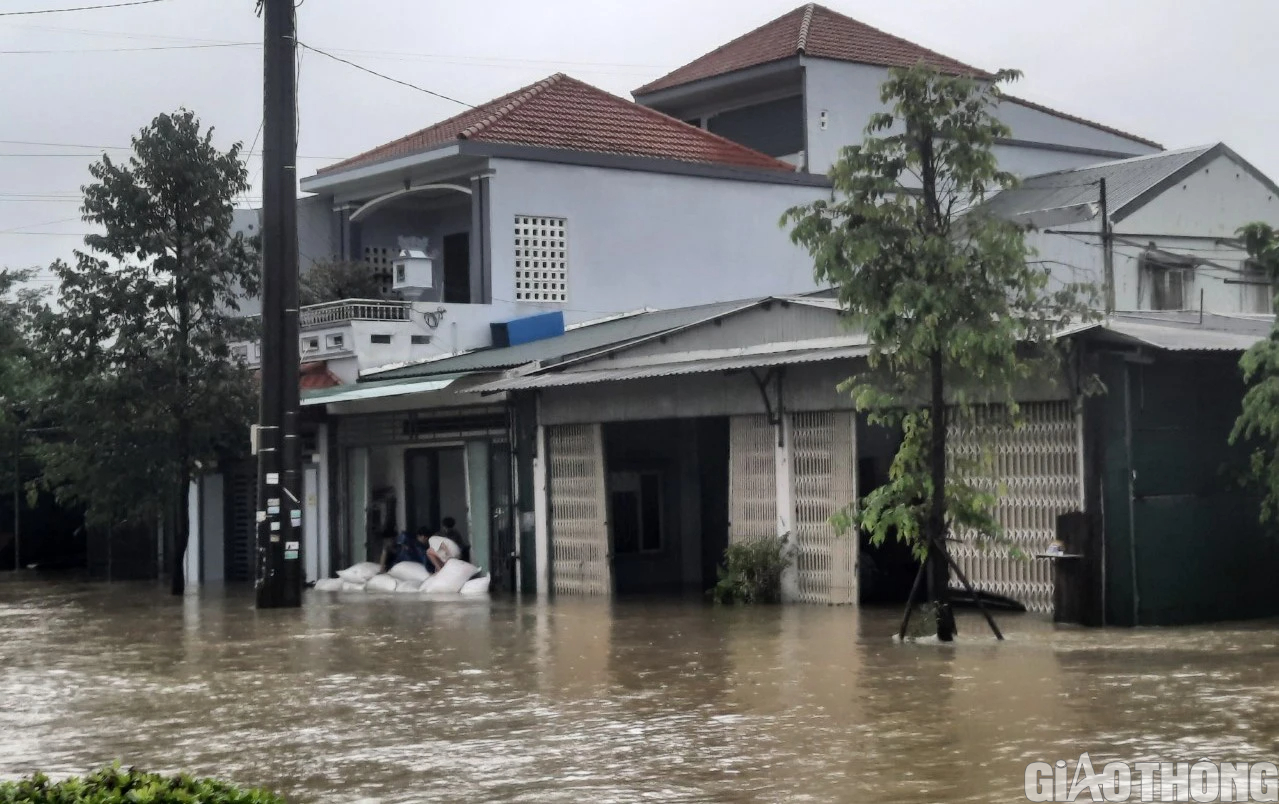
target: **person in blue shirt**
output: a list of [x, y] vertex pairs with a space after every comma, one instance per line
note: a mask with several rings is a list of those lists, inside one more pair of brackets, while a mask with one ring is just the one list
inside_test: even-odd
[[430, 570], [432, 566], [428, 558], [430, 530], [424, 526], [419, 527], [414, 537], [409, 537], [408, 532], [401, 532], [397, 538], [394, 547], [384, 551], [381, 564], [383, 573], [391, 566], [397, 563], [408, 561], [420, 564]]

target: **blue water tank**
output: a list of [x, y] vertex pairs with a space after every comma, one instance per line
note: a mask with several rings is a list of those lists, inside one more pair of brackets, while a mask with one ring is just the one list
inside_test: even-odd
[[552, 338], [564, 334], [565, 328], [563, 312], [556, 311], [536, 315], [501, 323], [490, 324], [494, 347], [505, 347]]

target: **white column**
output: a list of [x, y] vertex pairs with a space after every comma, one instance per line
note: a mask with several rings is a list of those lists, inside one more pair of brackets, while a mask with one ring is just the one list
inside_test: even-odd
[[318, 471], [318, 515], [320, 554], [319, 559], [319, 578], [329, 578], [332, 571], [331, 564], [332, 542], [330, 511], [331, 503], [329, 490], [330, 470], [330, 456], [328, 440], [327, 424], [319, 424], [317, 430], [317, 454], [319, 458]]
[[537, 428], [537, 455], [534, 461], [535, 517], [535, 557], [537, 593], [539, 597], [549, 596], [550, 570], [550, 541], [547, 456], [545, 426], [539, 424]]
[[777, 536], [787, 536], [788, 542], [786, 551], [791, 560], [782, 577], [782, 597], [784, 602], [795, 602], [799, 597], [798, 574], [794, 559], [797, 553], [795, 542], [797, 535], [795, 531], [796, 512], [791, 454], [792, 454], [793, 429], [790, 416], [784, 415], [775, 427], [775, 444], [776, 472]]
[[197, 586], [201, 581], [200, 568], [201, 548], [202, 542], [200, 504], [201, 483], [198, 478], [190, 482], [188, 497], [188, 525], [189, 533], [188, 542], [183, 560], [183, 568], [188, 586]]
[[790, 558], [790, 563], [781, 575], [781, 599], [787, 603], [796, 601], [799, 597], [799, 571], [794, 563], [796, 552], [796, 490], [790, 457], [790, 444], [794, 437], [794, 429], [790, 424], [790, 415], [783, 415], [780, 422], [774, 425], [776, 466], [778, 478], [778, 536], [787, 537], [787, 554]]

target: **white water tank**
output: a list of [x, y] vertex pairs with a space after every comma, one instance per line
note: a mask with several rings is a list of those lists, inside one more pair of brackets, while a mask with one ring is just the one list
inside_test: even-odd
[[392, 263], [393, 290], [401, 290], [416, 291], [429, 289], [433, 288], [433, 262], [425, 250], [413, 249], [402, 249]]

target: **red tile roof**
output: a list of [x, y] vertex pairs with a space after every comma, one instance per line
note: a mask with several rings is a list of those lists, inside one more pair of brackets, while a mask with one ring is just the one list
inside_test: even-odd
[[407, 136], [319, 171], [323, 174], [376, 163], [429, 150], [434, 147], [459, 140], [520, 145], [738, 167], [794, 172], [793, 166], [567, 76], [560, 73]]
[[819, 5], [811, 3], [800, 7], [738, 38], [678, 69], [636, 90], [634, 94], [638, 96], [760, 65], [804, 55], [835, 60], [889, 67], [910, 67], [922, 63], [949, 74], [989, 77], [989, 73], [884, 32]]
[[326, 360], [301, 364], [299, 374], [299, 385], [300, 391], [319, 390], [341, 386], [343, 382], [328, 369]]

